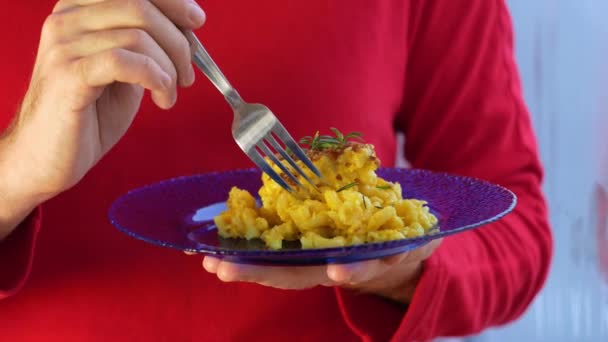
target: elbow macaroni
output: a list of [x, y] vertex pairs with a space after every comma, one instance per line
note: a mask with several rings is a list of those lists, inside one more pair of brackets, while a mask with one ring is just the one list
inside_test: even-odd
[[[263, 184], [259, 191], [262, 206], [257, 208], [255, 198], [248, 192], [235, 187], [231, 189], [227, 203], [227, 210], [215, 217], [215, 222], [220, 236], [226, 238], [261, 238], [270, 249], [281, 249], [283, 241], [299, 240], [303, 248], [326, 248], [415, 237], [423, 235], [437, 224], [437, 219], [429, 210], [424, 201], [415, 199], [403, 199], [400, 184], [388, 182], [375, 174], [379, 164], [372, 145], [352, 143], [341, 150], [315, 154], [310, 157], [323, 175], [325, 183], [318, 184], [319, 192], [312, 188], [298, 189], [295, 195], [290, 194], [269, 178], [266, 174], [261, 175]], [[274, 164], [275, 171], [281, 173], [280, 169]], [[311, 179], [316, 179], [310, 174]]]

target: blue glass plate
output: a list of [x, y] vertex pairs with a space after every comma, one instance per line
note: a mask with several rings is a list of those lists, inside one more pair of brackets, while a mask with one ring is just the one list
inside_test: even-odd
[[382, 168], [377, 171], [378, 175], [390, 181], [401, 183], [404, 198], [426, 199], [431, 210], [438, 218], [438, 226], [433, 233], [422, 237], [336, 248], [312, 249], [301, 249], [298, 243], [286, 244], [282, 250], [268, 250], [260, 240], [225, 239], [218, 237], [212, 217], [225, 209], [225, 202], [232, 186], [237, 186], [256, 195], [261, 185], [261, 175], [258, 169], [248, 169], [188, 176], [171, 179], [130, 191], [116, 200], [109, 209], [109, 219], [119, 230], [135, 238], [160, 246], [217, 256], [233, 262], [282, 265], [310, 265], [332, 263], [344, 263], [382, 257], [415, 249], [435, 239], [462, 232], [498, 220], [512, 210], [516, 203], [516, 197], [512, 192], [500, 186], [476, 179], [422, 170], [395, 168]]

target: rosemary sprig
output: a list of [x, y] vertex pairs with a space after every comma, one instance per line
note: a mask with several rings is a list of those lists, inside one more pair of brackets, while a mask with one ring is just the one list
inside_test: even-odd
[[316, 150], [318, 151], [330, 149], [336, 149], [341, 148], [346, 146], [351, 139], [355, 139], [363, 141], [362, 137], [362, 133], [358, 132], [351, 132], [345, 135], [340, 132], [337, 128], [331, 127], [330, 129], [334, 134], [336, 136], [326, 135], [320, 135], [318, 130], [313, 136], [306, 136], [300, 139], [299, 143], [303, 145], [307, 145], [312, 150]]
[[312, 147], [314, 143], [318, 140], [319, 136], [319, 131], [316, 131], [315, 135], [313, 137], [309, 136], [306, 136], [300, 139], [300, 144], [307, 145], [311, 146]]
[[354, 183], [350, 183], [343, 186], [337, 190], [336, 191], [336, 192], [340, 192], [347, 189], [351, 188], [359, 184], [356, 182], [352, 182]]

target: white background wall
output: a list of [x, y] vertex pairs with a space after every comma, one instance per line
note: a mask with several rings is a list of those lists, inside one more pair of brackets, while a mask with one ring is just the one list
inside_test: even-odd
[[[599, 266], [598, 252], [600, 248], [608, 248], [608, 226], [598, 228], [599, 216], [607, 213], [598, 213], [596, 193], [600, 187], [608, 190], [608, 0], [508, 0], [515, 26], [517, 55], [527, 102], [532, 114], [546, 171], [545, 191], [548, 197], [555, 240], [555, 256], [547, 285], [530, 310], [521, 320], [506, 327], [487, 332], [473, 340], [477, 341], [608, 341], [608, 278], [602, 278]], [[604, 240], [598, 240], [598, 236], [604, 236]]]

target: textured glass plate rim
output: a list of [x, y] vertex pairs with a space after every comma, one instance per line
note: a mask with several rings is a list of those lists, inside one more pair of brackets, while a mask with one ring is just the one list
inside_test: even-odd
[[462, 182], [467, 181], [480, 183], [506, 193], [511, 199], [510, 205], [498, 214], [483, 220], [446, 231], [412, 238], [362, 244], [340, 247], [308, 249], [266, 250], [268, 249], [250, 250], [236, 249], [212, 246], [196, 242], [199, 248], [185, 248], [172, 243], [140, 235], [119, 223], [115, 215], [116, 208], [132, 195], [156, 187], [176, 182], [202, 177], [216, 177], [229, 174], [256, 173], [261, 175], [260, 170], [253, 168], [236, 169], [225, 171], [218, 171], [174, 177], [145, 185], [128, 191], [115, 200], [110, 207], [108, 214], [110, 222], [120, 231], [127, 235], [154, 245], [190, 252], [219, 256], [232, 256], [242, 258], [287, 257], [304, 257], [321, 253], [326, 257], [331, 257], [352, 255], [358, 252], [365, 252], [379, 250], [393, 250], [397, 248], [413, 245], [421, 246], [430, 241], [456, 234], [495, 222], [507, 215], [514, 209], [517, 203], [517, 197], [512, 191], [500, 185], [478, 178], [423, 169], [382, 167], [377, 171], [394, 170], [401, 172], [413, 172], [432, 175], [432, 176], [453, 178]]

